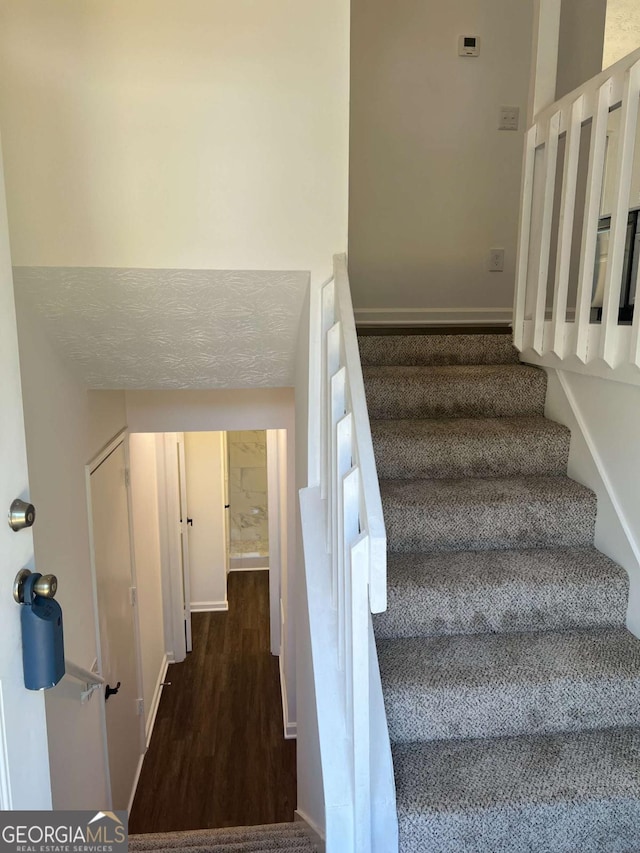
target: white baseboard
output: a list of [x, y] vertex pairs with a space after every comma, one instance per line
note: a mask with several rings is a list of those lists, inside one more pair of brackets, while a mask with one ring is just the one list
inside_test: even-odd
[[450, 325], [510, 325], [513, 317], [513, 307], [504, 307], [459, 309], [455, 308], [440, 308], [436, 309], [418, 308], [413, 309], [397, 308], [359, 308], [354, 311], [356, 324], [360, 326], [427, 326]]
[[137, 787], [140, 777], [145, 756], [145, 753], [140, 755], [134, 778], [132, 789], [127, 809], [129, 813], [131, 812], [137, 789]]
[[279, 658], [280, 681], [284, 728], [284, 735], [285, 739], [295, 739], [297, 736], [297, 722], [288, 720], [288, 703], [286, 682], [283, 665], [283, 655], [281, 654]]
[[303, 811], [297, 808], [294, 812], [294, 821], [299, 821], [306, 824], [315, 847], [318, 853], [325, 853], [326, 847], [326, 840], [324, 831]]
[[192, 602], [190, 606], [191, 612], [203, 612], [228, 611], [228, 603], [227, 599], [222, 601], [208, 601]]
[[241, 572], [258, 571], [269, 571], [269, 566], [241, 567], [230, 566], [229, 573]]
[[154, 690], [152, 701], [148, 716], [145, 725], [145, 737], [146, 747], [148, 750], [153, 731], [162, 693], [162, 687], [166, 677], [169, 664], [168, 655], [165, 653], [161, 666]]

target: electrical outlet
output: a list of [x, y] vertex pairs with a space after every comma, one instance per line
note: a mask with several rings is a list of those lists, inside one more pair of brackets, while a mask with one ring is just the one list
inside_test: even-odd
[[519, 126], [519, 118], [520, 108], [517, 106], [501, 106], [500, 111], [499, 124], [498, 129], [501, 130], [517, 131]]
[[490, 250], [489, 259], [489, 265], [488, 267], [489, 271], [504, 271], [504, 261], [505, 249], [495, 248]]

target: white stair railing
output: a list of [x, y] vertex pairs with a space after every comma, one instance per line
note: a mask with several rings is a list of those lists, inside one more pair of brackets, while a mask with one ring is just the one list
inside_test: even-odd
[[[514, 314], [514, 342], [528, 361], [603, 376], [615, 371], [617, 379], [640, 385], [640, 310], [635, 311], [632, 324], [620, 325], [618, 312], [625, 255], [632, 174], [640, 168], [640, 150], [636, 150], [640, 96], [640, 50], [636, 51], [539, 113], [526, 134]], [[602, 297], [594, 300], [597, 239], [605, 181], [611, 222], [608, 254]], [[616, 146], [608, 146], [610, 111], [619, 109], [619, 125], [616, 129]], [[561, 176], [558, 167], [560, 146], [565, 147]], [[637, 290], [638, 276], [631, 283], [631, 302]], [[591, 309], [599, 306], [600, 319]]]
[[[351, 777], [349, 788], [352, 799], [352, 844], [345, 838], [340, 839], [340, 850], [364, 853], [381, 848], [372, 837], [372, 800], [377, 780], [372, 778], [372, 768], [382, 767], [389, 776], [390, 761], [377, 762], [375, 754], [388, 752], [386, 724], [381, 738], [381, 716], [384, 721], [371, 623], [371, 613], [386, 610], [386, 536], [367, 407], [345, 256], [334, 256], [334, 275], [321, 291], [320, 346], [310, 352], [311, 370], [321, 377], [319, 400], [310, 400], [310, 420], [320, 419], [321, 454], [319, 487], [324, 509], [323, 536], [327, 558], [325, 564], [331, 580], [327, 588], [336, 617], [333, 623], [336, 634], [322, 653], [334, 655], [339, 687], [334, 701], [340, 703], [348, 755], [346, 764]], [[392, 798], [385, 793], [385, 808]], [[372, 729], [377, 742], [371, 744]]]

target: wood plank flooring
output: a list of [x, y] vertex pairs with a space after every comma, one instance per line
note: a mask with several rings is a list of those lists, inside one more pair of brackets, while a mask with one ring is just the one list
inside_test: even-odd
[[269, 610], [268, 571], [231, 572], [228, 581], [229, 613], [193, 613], [193, 651], [183, 663], [169, 665], [167, 679], [172, 685], [164, 687], [151, 742], [145, 760], [129, 821], [130, 833], [159, 832], [292, 821], [296, 800], [296, 765], [295, 740], [284, 740], [278, 659], [269, 652]]

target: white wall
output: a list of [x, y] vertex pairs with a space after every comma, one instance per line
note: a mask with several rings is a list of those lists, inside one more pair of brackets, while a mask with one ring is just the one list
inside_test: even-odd
[[129, 455], [134, 550], [141, 652], [144, 708], [146, 734], [149, 739], [151, 725], [160, 693], [159, 681], [164, 674], [165, 661], [165, 651], [158, 501], [156, 443], [154, 434], [132, 434], [129, 439]]
[[632, 385], [564, 371], [548, 370], [549, 378], [546, 415], [571, 427], [572, 435], [568, 472], [570, 476], [593, 489], [598, 498], [595, 545], [625, 568], [630, 575], [631, 587], [627, 624], [634, 633], [640, 637], [640, 504], [638, 500], [638, 484], [640, 480], [640, 436], [638, 432], [640, 417], [640, 388]]
[[560, 98], [597, 74], [602, 70], [603, 45], [605, 32], [605, 17], [607, 13], [607, 0], [562, 0], [561, 9], [559, 51], [556, 92], [556, 98]]
[[227, 609], [226, 547], [224, 528], [224, 485], [223, 432], [184, 432], [188, 516], [193, 519], [193, 525], [188, 527], [191, 606], [193, 610], [214, 610]]
[[[297, 554], [296, 545], [296, 420], [293, 388], [198, 391], [125, 391], [128, 426], [131, 432], [180, 432], [267, 429], [283, 429], [287, 431], [286, 446], [287, 494], [286, 498], [287, 512], [286, 528], [290, 554]], [[291, 726], [296, 720], [296, 664], [297, 644], [295, 636], [296, 609], [298, 605], [297, 579], [298, 569], [295, 559], [290, 558], [287, 563], [282, 563], [281, 589], [282, 603], [287, 620], [288, 630], [285, 637], [285, 676], [287, 700], [286, 717]]]
[[6, 133], [6, 165], [14, 263], [19, 265], [233, 269], [301, 269], [328, 276], [332, 253], [345, 249], [347, 220], [349, 4], [343, 0], [275, 0], [259, 3], [247, 0], [113, 0], [78, 4], [77, 0], [0, 0], [0, 124]]
[[[63, 610], [66, 657], [89, 669], [97, 655], [90, 560], [85, 465], [113, 434], [125, 426], [124, 394], [113, 394], [103, 399], [98, 392], [90, 395], [52, 349], [36, 320], [22, 303], [18, 292], [16, 299], [31, 495], [38, 513], [34, 531], [35, 556], [40, 572], [57, 574], [59, 585], [57, 598]], [[80, 685], [66, 678], [46, 694], [47, 725], [49, 736], [53, 805], [57, 809], [99, 808], [107, 805], [103, 743], [98, 696], [83, 706], [79, 700]]]
[[[398, 318], [415, 323], [441, 319], [509, 320], [511, 315], [524, 128], [528, 94], [532, 3], [509, 0], [452, 0], [446, 3], [416, 3], [411, 0], [352, 0], [349, 264], [356, 318], [393, 321], [393, 313], [366, 314], [365, 309], [406, 309]], [[518, 105], [521, 109], [520, 132], [497, 131], [500, 105]], [[477, 35], [482, 40], [479, 58], [459, 58], [456, 43], [460, 34]], [[501, 274], [488, 272], [488, 254], [491, 247], [505, 248], [505, 270]]]

